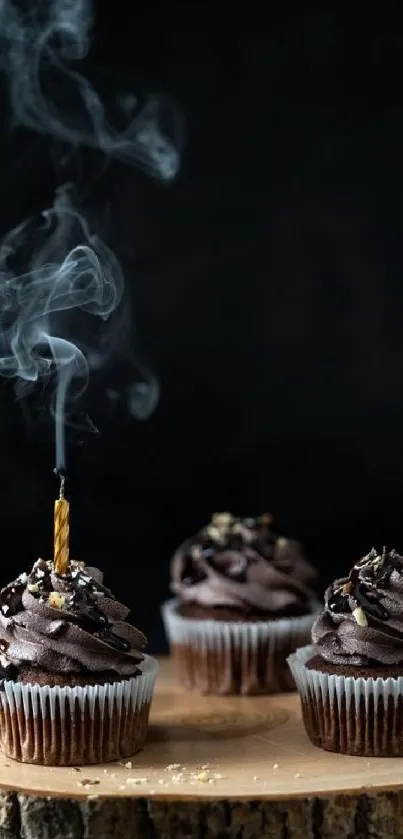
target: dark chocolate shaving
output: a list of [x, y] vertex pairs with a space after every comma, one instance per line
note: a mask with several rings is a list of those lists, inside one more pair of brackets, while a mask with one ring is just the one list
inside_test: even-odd
[[[194, 559], [190, 556], [186, 556], [183, 567], [182, 578], [187, 585], [194, 585], [206, 578], [206, 573], [198, 561]], [[213, 551], [206, 550], [203, 552], [203, 556], [206, 560], [210, 558], [209, 554], [213, 556]]]
[[17, 677], [18, 673], [18, 669], [15, 665], [11, 664], [7, 664], [7, 666], [3, 666], [0, 662], [0, 682], [11, 680], [15, 681]]
[[89, 592], [84, 588], [75, 590], [73, 600], [73, 614], [77, 619], [83, 629], [91, 634], [97, 635], [102, 640], [114, 648], [123, 652], [130, 650], [130, 643], [113, 632], [110, 624], [107, 618]]
[[351, 610], [348, 597], [341, 594], [339, 590], [332, 595], [327, 604], [330, 611], [337, 613], [351, 613]]
[[384, 548], [382, 554], [378, 554], [375, 549], [356, 563], [351, 570], [349, 577], [342, 581], [329, 599], [327, 605], [331, 612], [343, 614], [353, 611], [354, 603], [360, 606], [368, 617], [384, 622], [388, 620], [390, 614], [380, 601], [381, 597], [379, 590], [384, 588], [389, 584], [391, 575], [395, 571], [403, 576], [403, 558], [398, 555], [395, 550], [388, 551]]
[[363, 582], [358, 582], [353, 589], [353, 596], [357, 601], [367, 615], [381, 621], [387, 621], [389, 614], [386, 609], [373, 594], [370, 593]]

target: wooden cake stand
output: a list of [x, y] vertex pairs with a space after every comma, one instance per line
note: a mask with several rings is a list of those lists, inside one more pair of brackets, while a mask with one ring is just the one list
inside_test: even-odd
[[80, 768], [53, 768], [22, 765], [0, 756], [0, 839], [159, 839], [193, 837], [213, 839], [258, 839], [265, 836], [275, 839], [346, 839], [370, 837], [403, 837], [403, 759], [367, 759], [328, 754], [310, 745], [302, 725], [298, 697], [294, 694], [252, 698], [204, 697], [183, 692], [175, 683], [169, 662], [164, 660], [161, 665], [151, 719], [149, 741], [145, 750], [126, 763]]

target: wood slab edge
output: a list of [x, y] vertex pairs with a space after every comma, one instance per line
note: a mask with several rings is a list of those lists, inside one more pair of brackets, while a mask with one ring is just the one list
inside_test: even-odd
[[0, 791], [0, 839], [105, 839], [188, 839], [193, 836], [211, 839], [229, 839], [243, 837], [254, 839], [269, 836], [273, 839], [346, 839], [353, 836], [357, 839], [399, 836], [403, 835], [403, 790], [307, 798], [276, 801], [218, 801], [207, 800], [191, 801], [167, 800], [134, 796], [130, 797], [98, 798], [91, 794], [84, 800], [68, 798], [31, 795], [9, 791]]

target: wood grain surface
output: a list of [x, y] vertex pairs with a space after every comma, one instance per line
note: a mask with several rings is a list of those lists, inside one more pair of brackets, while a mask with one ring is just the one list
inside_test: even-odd
[[298, 697], [294, 694], [252, 698], [204, 697], [183, 692], [176, 683], [168, 661], [162, 661], [152, 712], [148, 743], [144, 751], [125, 763], [77, 769], [41, 767], [19, 764], [0, 756], [0, 839], [109, 839], [191, 837], [239, 837], [243, 839], [266, 836], [282, 839], [403, 836], [403, 760], [354, 758], [322, 752], [311, 745], [302, 726]]

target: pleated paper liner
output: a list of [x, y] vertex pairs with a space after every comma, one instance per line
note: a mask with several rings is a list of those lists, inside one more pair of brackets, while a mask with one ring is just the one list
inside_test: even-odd
[[81, 687], [51, 687], [6, 681], [0, 692], [0, 729], [2, 749], [7, 756], [22, 762], [46, 765], [87, 765], [107, 762], [129, 757], [143, 747], [147, 732], [149, 714], [158, 665], [155, 659], [146, 655], [139, 676], [109, 684]]
[[310, 645], [298, 650], [289, 657], [288, 661], [300, 695], [304, 722], [307, 733], [314, 745], [330, 751], [359, 756], [403, 756], [403, 676], [394, 678], [368, 678], [330, 674], [306, 668], [306, 663], [315, 653], [315, 648]]
[[302, 617], [278, 619], [258, 622], [237, 622], [194, 619], [180, 616], [177, 611], [178, 600], [172, 599], [162, 606], [162, 615], [178, 678], [184, 687], [204, 693], [226, 695], [239, 694], [248, 695], [274, 693], [295, 689], [295, 684], [286, 662], [287, 656], [299, 646], [309, 641], [311, 628], [316, 614], [314, 610], [309, 614]]

